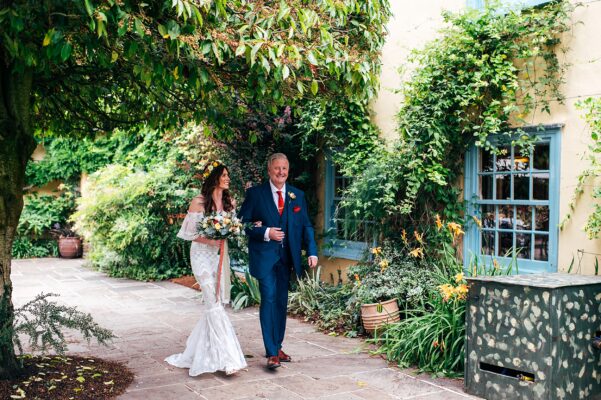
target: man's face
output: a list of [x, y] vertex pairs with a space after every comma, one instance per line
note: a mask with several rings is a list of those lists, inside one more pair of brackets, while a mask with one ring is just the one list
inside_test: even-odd
[[268, 174], [271, 181], [275, 186], [280, 187], [284, 185], [287, 179], [289, 170], [289, 162], [285, 159], [274, 159], [268, 169]]

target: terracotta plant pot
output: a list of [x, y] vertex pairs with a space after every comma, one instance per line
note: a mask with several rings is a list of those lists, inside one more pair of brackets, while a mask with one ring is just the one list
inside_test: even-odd
[[80, 238], [76, 237], [62, 237], [58, 239], [59, 254], [61, 258], [78, 258], [82, 256], [82, 242]]
[[381, 328], [383, 325], [400, 321], [400, 313], [396, 299], [392, 299], [387, 301], [378, 303], [366, 304], [361, 305], [361, 316], [364, 329], [371, 334], [377, 329]]

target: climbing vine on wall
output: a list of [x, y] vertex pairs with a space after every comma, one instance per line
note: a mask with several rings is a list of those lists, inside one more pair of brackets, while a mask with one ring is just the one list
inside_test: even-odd
[[343, 205], [365, 220], [394, 222], [373, 225], [379, 229], [395, 229], [405, 220], [424, 222], [438, 212], [457, 218], [461, 212], [457, 182], [463, 170], [463, 156], [469, 146], [473, 145], [495, 151], [494, 137], [528, 148], [533, 140], [517, 127], [527, 125], [535, 112], [549, 112], [549, 101], [563, 99], [560, 89], [566, 65], [557, 56], [562, 50], [561, 35], [570, 29], [572, 5], [565, 0], [523, 10], [500, 10], [497, 4], [489, 3], [485, 9], [443, 14], [447, 26], [440, 32], [440, 36], [412, 54], [410, 60], [415, 66], [401, 90], [404, 100], [398, 113], [400, 139], [393, 149], [384, 155], [377, 153], [361, 176], [349, 189]]

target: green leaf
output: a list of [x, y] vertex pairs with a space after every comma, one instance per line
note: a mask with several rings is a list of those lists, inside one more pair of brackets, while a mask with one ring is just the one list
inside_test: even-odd
[[49, 45], [51, 41], [51, 31], [48, 31], [45, 36], [43, 40], [42, 46], [45, 47]]
[[288, 77], [290, 73], [289, 67], [288, 66], [284, 64], [282, 70], [282, 74], [283, 80], [286, 80]]
[[240, 56], [244, 54], [246, 49], [246, 45], [244, 43], [240, 43], [240, 44], [237, 48], [235, 52], [236, 57], [237, 56]]
[[318, 91], [318, 82], [315, 80], [313, 80], [311, 84], [311, 93], [314, 95], [316, 95]]
[[84, 0], [85, 7], [87, 12], [89, 16], [92, 16], [94, 12], [94, 8], [90, 0]]
[[307, 55], [307, 58], [309, 62], [313, 65], [318, 65], [317, 59], [316, 59], [314, 54], [313, 51], [309, 51]]
[[82, 376], [78, 376], [76, 379], [77, 381], [81, 383], [85, 382], [85, 378]]
[[165, 26], [161, 24], [159, 24], [158, 27], [158, 31], [160, 35], [164, 38], [168, 38], [169, 36], [169, 34]]
[[263, 44], [263, 42], [259, 41], [261, 42], [256, 43], [252, 48], [250, 56], [251, 58], [251, 66], [254, 65], [256, 59], [256, 55], [259, 50]]
[[61, 50], [61, 60], [64, 62], [69, 58], [72, 52], [72, 46], [69, 42], [65, 42], [62, 47]]

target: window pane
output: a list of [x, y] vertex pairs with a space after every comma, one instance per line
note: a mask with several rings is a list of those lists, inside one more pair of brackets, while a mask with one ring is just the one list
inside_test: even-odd
[[493, 176], [491, 175], [486, 175], [484, 176], [480, 176], [479, 178], [480, 194], [480, 198], [482, 199], [486, 199], [490, 200], [493, 199], [493, 182], [492, 184]]
[[504, 206], [499, 206], [498, 215], [499, 229], [513, 229], [513, 206], [507, 205], [502, 205]]
[[516, 220], [515, 225], [517, 230], [530, 230], [532, 226], [532, 208], [529, 206], [516, 206]]
[[483, 226], [483, 228], [493, 228], [493, 230], [496, 226], [495, 221], [495, 206], [493, 205], [482, 205], [481, 208], [481, 218]]
[[516, 257], [518, 258], [531, 259], [531, 234], [516, 234]]
[[[516, 171], [528, 171], [530, 162], [529, 152], [518, 147], [514, 148], [514, 164], [513, 166]], [[522, 151], [526, 151], [523, 154]]]
[[536, 235], [535, 233], [534, 238], [535, 242], [534, 255], [534, 260], [547, 261], [548, 259], [548, 243], [549, 235]]
[[514, 175], [514, 199], [525, 200], [529, 200], [529, 192], [530, 182], [529, 175], [523, 174]]
[[541, 173], [539, 174], [533, 174], [533, 200], [549, 200], [549, 173]]
[[513, 233], [509, 232], [500, 232], [498, 233], [499, 237], [499, 246], [498, 255], [501, 256], [507, 256], [511, 257], [511, 253], [510, 253], [513, 247]]
[[480, 150], [479, 155], [480, 155], [479, 160], [479, 172], [491, 172], [493, 171], [494, 163], [494, 158], [493, 154], [486, 150]]
[[495, 235], [494, 231], [482, 231], [481, 236], [481, 241], [482, 245], [481, 250], [481, 254], [486, 255], [495, 255], [495, 250], [494, 239]]
[[536, 206], [535, 213], [535, 230], [540, 231], [549, 231], [549, 206]]
[[496, 200], [510, 200], [510, 189], [511, 175], [495, 175], [496, 183]]
[[549, 166], [550, 148], [549, 143], [543, 143], [535, 145], [534, 152], [533, 169], [538, 170], [549, 170]]
[[496, 169], [498, 171], [509, 171], [512, 169], [511, 162], [511, 147], [507, 146], [499, 147], [499, 154], [497, 154]]

